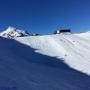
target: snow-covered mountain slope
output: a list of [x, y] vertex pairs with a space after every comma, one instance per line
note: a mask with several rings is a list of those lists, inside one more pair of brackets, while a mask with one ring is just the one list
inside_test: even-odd
[[83, 38], [90, 40], [90, 31], [87, 32], [78, 34], [75, 34]]
[[67, 34], [53, 35], [35, 36], [21, 37], [17, 37], [13, 39], [11, 39], [0, 37], [0, 87], [5, 87], [16, 88], [16, 90], [90, 90], [90, 54], [89, 56], [90, 50], [90, 39], [84, 36], [87, 34], [87, 32], [85, 35], [77, 34], [73, 34], [65, 35]]
[[0, 36], [7, 38], [22, 37], [30, 35], [29, 33], [22, 30], [20, 30], [14, 27], [9, 26], [6, 30], [0, 33]]
[[66, 34], [54, 35], [39, 36], [37, 37], [29, 37], [17, 38], [16, 40], [33, 48], [37, 50], [34, 52], [36, 52], [46, 55], [59, 58], [63, 58], [65, 63], [66, 63], [71, 67], [82, 72], [90, 75], [90, 38], [89, 38], [90, 36], [88, 36], [88, 39], [84, 37], [87, 33], [84, 35], [76, 34], [64, 35]]

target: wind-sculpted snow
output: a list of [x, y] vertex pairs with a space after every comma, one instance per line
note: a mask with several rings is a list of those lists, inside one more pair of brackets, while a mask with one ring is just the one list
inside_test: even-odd
[[[90, 90], [90, 77], [82, 73], [71, 68], [65, 63], [63, 62], [64, 60], [65, 59], [61, 57], [57, 58], [57, 56], [51, 54], [51, 48], [54, 53], [55, 54], [54, 50], [57, 50], [57, 54], [58, 53], [60, 52], [61, 55], [67, 52], [62, 50], [64, 47], [63, 48], [61, 47], [58, 51], [58, 49], [60, 46], [59, 47], [58, 44], [54, 44], [57, 45], [55, 48], [54, 47], [55, 46], [50, 43], [55, 41], [57, 40], [52, 41], [54, 40], [50, 37], [49, 39], [52, 42], [46, 40], [49, 38], [38, 37], [35, 39], [36, 37], [29, 37], [27, 38], [18, 38], [18, 41], [17, 41], [13, 39], [0, 38], [0, 88], [12, 88], [12, 90]], [[51, 45], [44, 44], [42, 41], [44, 40], [45, 43], [49, 43]], [[41, 51], [44, 46], [44, 48], [42, 54], [41, 53], [40, 49], [41, 49]], [[48, 55], [43, 55], [46, 54], [45, 51], [45, 49], [48, 53]], [[61, 53], [60, 50], [62, 51], [64, 53], [61, 54]], [[38, 49], [38, 47], [38, 43], [40, 47]], [[72, 59], [72, 62], [76, 62]], [[35, 46], [34, 42], [35, 43], [37, 44], [36, 46]], [[36, 41], [40, 39], [40, 42], [38, 41]], [[43, 46], [42, 48], [41, 46], [42, 46], [43, 43]], [[49, 56], [52, 55], [53, 57]], [[33, 42], [30, 41], [34, 40], [33, 41]], [[45, 47], [47, 46], [47, 48], [47, 49]], [[48, 49], [49, 49], [48, 51], [46, 50]], [[23, 45], [22, 43], [23, 40]], [[20, 42], [21, 40], [21, 44]], [[57, 43], [59, 43], [58, 41]], [[53, 50], [52, 48], [53, 47]]]
[[38, 49], [34, 51], [38, 53], [40, 53], [44, 55], [47, 55], [53, 57], [61, 58], [65, 59], [63, 61], [71, 67], [79, 71], [87, 74], [90, 75], [90, 38], [87, 39], [87, 37], [85, 37], [86, 33], [84, 36], [79, 34], [70, 34], [68, 35], [64, 34], [61, 34], [57, 35], [51, 35], [39, 36], [35, 37], [37, 36], [30, 37], [16, 38], [16, 40], [35, 49]]

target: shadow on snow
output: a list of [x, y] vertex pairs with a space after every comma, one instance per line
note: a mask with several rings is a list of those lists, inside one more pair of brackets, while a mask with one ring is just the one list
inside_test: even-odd
[[[6, 48], [10, 47], [11, 48], [11, 52], [14, 56], [18, 56], [9, 61], [9, 63], [14, 62], [16, 64], [12, 63], [12, 70], [16, 69], [14, 70], [17, 71], [9, 74], [11, 75], [10, 77], [6, 75], [6, 76], [10, 78], [10, 79], [12, 83], [12, 79], [14, 83], [19, 89], [16, 90], [90, 90], [90, 78], [89, 76], [82, 73], [71, 68], [66, 64], [64, 63], [62, 59], [61, 60], [56, 58], [57, 57], [52, 57], [40, 54], [35, 52], [35, 49], [32, 48], [26, 45], [22, 44], [17, 41], [3, 38], [0, 38], [0, 44], [1, 42], [3, 46], [1, 46]], [[13, 79], [13, 75], [17, 76], [17, 77], [14, 81]], [[12, 71], [7, 68], [6, 68], [8, 72], [10, 72]], [[4, 77], [0, 77], [1, 78], [3, 78]], [[7, 44], [8, 46], [5, 45]], [[4, 65], [3, 67], [5, 67]], [[9, 80], [8, 82], [10, 82]], [[8, 56], [8, 53], [7, 54]], [[5, 81], [6, 83], [6, 80]], [[23, 81], [25, 82], [22, 82]]]

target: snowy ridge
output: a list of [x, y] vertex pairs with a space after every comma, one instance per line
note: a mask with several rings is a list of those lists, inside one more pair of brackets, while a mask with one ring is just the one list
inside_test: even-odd
[[37, 49], [36, 52], [46, 55], [56, 57], [65, 59], [64, 60], [64, 62], [65, 62], [71, 67], [82, 72], [90, 75], [90, 54], [89, 56], [90, 52], [90, 41], [89, 37], [88, 40], [86, 36], [86, 38], [79, 34], [79, 35], [72, 34], [68, 35], [61, 34], [59, 35], [49, 35], [43, 36], [33, 37], [29, 37], [17, 38], [16, 40], [31, 47], [35, 49]]
[[87, 32], [78, 34], [75, 34], [83, 38], [88, 39], [90, 40], [89, 37], [90, 39], [90, 31]]
[[7, 38], [22, 37], [30, 35], [29, 33], [22, 30], [20, 30], [14, 27], [9, 26], [6, 30], [0, 33], [0, 36]]

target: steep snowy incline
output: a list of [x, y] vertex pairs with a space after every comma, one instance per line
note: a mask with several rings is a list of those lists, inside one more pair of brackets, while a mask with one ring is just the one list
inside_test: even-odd
[[[83, 44], [85, 42], [81, 40], [80, 42], [77, 41], [76, 35], [75, 38], [72, 36], [62, 36], [56, 35], [54, 36], [50, 36], [26, 37], [19, 38], [19, 36], [16, 40], [12, 39], [8, 39], [0, 37], [0, 89], [3, 90], [7, 89], [10, 90], [90, 90], [90, 76], [89, 76], [71, 68], [68, 65], [72, 65], [73, 66], [73, 61], [75, 64], [78, 63], [77, 66], [83, 62], [83, 58], [81, 62], [81, 59], [80, 55], [77, 53], [75, 54], [74, 50], [77, 52], [79, 51], [77, 50], [78, 51], [72, 49], [74, 47], [73, 44], [78, 45], [81, 41]], [[66, 65], [63, 61], [65, 57], [65, 62], [69, 63], [67, 64]], [[76, 42], [72, 43], [72, 37], [74, 41]], [[72, 59], [71, 63], [68, 61]], [[76, 59], [75, 55], [79, 57], [77, 57]], [[79, 59], [80, 57], [80, 60], [76, 60]], [[81, 68], [80, 66], [78, 69]], [[87, 50], [86, 47], [85, 50]], [[81, 55], [83, 54], [81, 53], [80, 53]], [[77, 68], [76, 67], [72, 67], [75, 68]], [[87, 59], [86, 62], [88, 61]], [[77, 42], [78, 44], [76, 44]], [[85, 45], [87, 45], [86, 43]], [[24, 44], [21, 44], [22, 43]], [[71, 47], [71, 50], [70, 48]], [[87, 68], [86, 69], [87, 71]]]
[[[36, 49], [35, 52], [40, 53], [44, 55], [46, 55], [59, 58], [63, 58], [65, 63], [66, 63], [71, 67], [77, 70], [87, 74], [90, 75], [90, 41], [89, 37], [87, 40], [84, 36], [83, 38], [83, 35], [77, 34], [70, 34], [68, 35], [62, 34], [58, 35], [52, 35], [38, 36], [28, 37], [16, 38], [16, 40], [35, 49]], [[87, 33], [84, 35], [85, 36]]]

